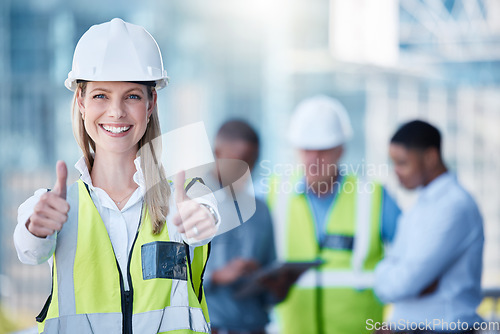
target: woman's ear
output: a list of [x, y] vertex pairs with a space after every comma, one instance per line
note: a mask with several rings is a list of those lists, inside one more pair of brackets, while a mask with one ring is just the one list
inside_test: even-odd
[[77, 96], [76, 99], [80, 113], [82, 114], [82, 118], [84, 121], [85, 117], [85, 112], [84, 99], [82, 95], [82, 91], [80, 87], [77, 92]]
[[147, 114], [148, 112], [148, 121], [149, 119], [149, 118], [153, 112], [157, 102], [157, 93], [155, 89], [152, 89], [152, 98], [149, 102], [148, 109]]

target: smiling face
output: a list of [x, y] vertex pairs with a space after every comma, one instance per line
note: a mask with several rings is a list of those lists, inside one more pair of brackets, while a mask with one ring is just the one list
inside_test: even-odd
[[148, 87], [141, 84], [125, 82], [88, 82], [85, 91], [80, 90], [77, 96], [78, 105], [84, 122], [86, 132], [95, 143], [97, 155], [99, 151], [107, 152], [136, 154], [138, 147], [138, 143], [145, 133], [149, 118], [156, 104], [156, 90], [148, 94]]

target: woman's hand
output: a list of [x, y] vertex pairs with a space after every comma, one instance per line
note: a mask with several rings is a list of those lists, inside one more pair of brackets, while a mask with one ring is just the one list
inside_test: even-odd
[[183, 171], [176, 175], [175, 182], [175, 199], [178, 210], [177, 214], [173, 217], [173, 223], [177, 226], [179, 233], [185, 233], [187, 238], [193, 238], [197, 240], [203, 240], [214, 236], [217, 231], [214, 218], [211, 212], [206, 207], [188, 197], [184, 188], [185, 176], [185, 172]]
[[58, 161], [56, 166], [57, 180], [52, 190], [42, 195], [34, 208], [34, 211], [26, 223], [27, 229], [35, 236], [43, 238], [53, 234], [55, 232], [61, 230], [68, 217], [69, 205], [66, 199], [67, 168], [64, 161]]

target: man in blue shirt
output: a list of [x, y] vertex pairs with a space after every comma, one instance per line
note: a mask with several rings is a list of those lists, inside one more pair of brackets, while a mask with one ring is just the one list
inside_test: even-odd
[[[467, 191], [460, 186], [455, 176], [448, 172], [441, 155], [441, 135], [435, 127], [423, 121], [412, 121], [402, 126], [392, 138], [389, 152], [394, 164], [395, 171], [403, 187], [410, 189], [420, 188], [420, 194], [415, 205], [401, 217], [393, 246], [389, 255], [377, 265], [375, 292], [382, 301], [394, 303], [394, 311], [389, 329], [395, 332], [412, 330], [419, 333], [446, 332], [470, 333], [481, 320], [475, 311], [481, 300], [481, 288], [482, 254], [484, 241], [482, 219], [476, 204]], [[381, 327], [366, 323], [374, 329]]]
[[[241, 180], [242, 168], [238, 161], [246, 162], [251, 171], [258, 157], [259, 147], [259, 140], [257, 134], [247, 123], [237, 120], [225, 122], [220, 128], [216, 137], [215, 153], [218, 163], [220, 180], [214, 180], [214, 176], [203, 179], [210, 185], [212, 181], [232, 184], [232, 190], [227, 192], [219, 191], [214, 192], [219, 203], [219, 212], [221, 216], [221, 226], [218, 235], [213, 239], [211, 253], [206, 269], [204, 286], [212, 325], [213, 333], [226, 334], [244, 333], [249, 334], [264, 334], [268, 320], [268, 310], [273, 298], [264, 292], [245, 297], [238, 297], [238, 292], [247, 277], [261, 267], [265, 267], [271, 264], [276, 259], [274, 244], [273, 227], [269, 211], [266, 204], [262, 200], [255, 198], [255, 214], [247, 221], [243, 223], [241, 210], [253, 201], [254, 195], [252, 190], [247, 191], [244, 184]], [[234, 206], [232, 198], [238, 201]], [[236, 205], [239, 212], [233, 211]], [[217, 183], [214, 188], [220, 188]]]

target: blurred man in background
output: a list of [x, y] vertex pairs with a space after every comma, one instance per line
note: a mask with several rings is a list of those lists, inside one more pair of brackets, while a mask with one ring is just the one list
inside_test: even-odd
[[257, 134], [246, 122], [233, 120], [223, 124], [217, 133], [215, 147], [215, 155], [218, 162], [219, 176], [212, 174], [203, 179], [210, 186], [215, 182], [211, 189], [220, 189], [219, 180], [224, 186], [231, 184], [233, 194], [229, 191], [218, 191], [214, 193], [218, 199], [222, 225], [218, 235], [213, 239], [211, 253], [206, 269], [204, 286], [214, 334], [263, 334], [269, 321], [268, 310], [273, 298], [269, 294], [259, 293], [240, 298], [236, 295], [247, 277], [259, 268], [267, 266], [275, 260], [273, 228], [269, 211], [265, 203], [259, 199], [255, 199], [255, 213], [248, 221], [240, 225], [241, 215], [234, 211], [235, 201], [239, 208], [253, 201], [254, 195], [252, 190], [247, 191], [242, 169], [238, 162], [244, 161], [252, 171], [259, 154], [259, 140]]
[[391, 242], [400, 210], [381, 185], [372, 182], [368, 183], [337, 167], [344, 150], [344, 144], [352, 137], [352, 129], [346, 110], [337, 100], [324, 96], [318, 96], [306, 100], [298, 105], [292, 116], [289, 132], [289, 139], [298, 152], [301, 162], [302, 171], [291, 177], [279, 175], [271, 181], [269, 200], [275, 220], [275, 234], [283, 238], [278, 253], [285, 261], [302, 261], [323, 260], [324, 264], [303, 274], [292, 288], [285, 301], [277, 306], [282, 333], [291, 334], [298, 333], [356, 334], [367, 333], [366, 322], [368, 318], [382, 320], [383, 306], [373, 293], [374, 269], [383, 256], [384, 241]]
[[[408, 189], [421, 188], [417, 203], [401, 217], [393, 247], [390, 254], [376, 268], [376, 292], [381, 301], [394, 303], [394, 312], [392, 319], [397, 322], [401, 319], [411, 324], [429, 321], [433, 324], [432, 328], [425, 328], [422, 332], [436, 331], [468, 333], [475, 321], [481, 321], [475, 311], [481, 300], [481, 291], [482, 253], [484, 241], [482, 219], [476, 204], [469, 194], [458, 182], [455, 176], [447, 170], [441, 155], [441, 135], [435, 127], [425, 122], [416, 120], [403, 125], [392, 137], [389, 152], [397, 175], [402, 186]], [[463, 326], [456, 327], [458, 320]]]

